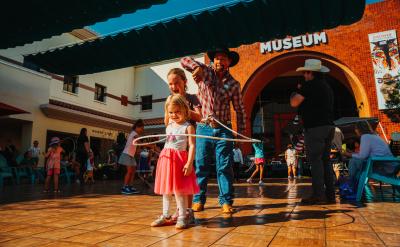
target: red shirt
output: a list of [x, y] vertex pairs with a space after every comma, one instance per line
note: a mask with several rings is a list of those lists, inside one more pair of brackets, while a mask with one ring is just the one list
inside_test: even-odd
[[246, 115], [244, 109], [240, 87], [240, 83], [231, 76], [229, 72], [225, 74], [221, 81], [218, 78], [213, 68], [197, 61], [189, 57], [185, 57], [181, 59], [182, 67], [192, 73], [197, 67], [201, 66], [204, 72], [203, 76], [204, 80], [197, 83], [199, 88], [198, 95], [202, 108], [202, 113], [203, 117], [212, 116], [218, 120], [227, 123], [225, 122], [231, 121], [230, 106], [231, 101], [236, 113], [237, 119], [238, 131], [243, 133], [245, 129], [246, 119], [245, 121]]

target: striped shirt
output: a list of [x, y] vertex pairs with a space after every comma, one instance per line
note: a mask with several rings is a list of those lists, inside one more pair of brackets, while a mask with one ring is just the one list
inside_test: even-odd
[[197, 67], [201, 66], [204, 72], [203, 76], [204, 80], [197, 83], [199, 88], [198, 93], [198, 97], [202, 106], [202, 113], [203, 117], [212, 116], [225, 123], [231, 121], [230, 102], [232, 102], [233, 107], [236, 112], [238, 131], [244, 133], [246, 121], [245, 120], [246, 116], [243, 105], [240, 84], [227, 71], [221, 82], [220, 82], [213, 68], [204, 64], [200, 63], [189, 57], [181, 58], [181, 64], [183, 68], [192, 73]]

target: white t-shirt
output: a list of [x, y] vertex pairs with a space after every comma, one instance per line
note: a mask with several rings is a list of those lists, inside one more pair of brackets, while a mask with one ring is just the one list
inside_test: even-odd
[[244, 163], [243, 160], [242, 154], [240, 149], [233, 149], [233, 154], [234, 162], [236, 162], [242, 164]]
[[287, 163], [293, 164], [295, 162], [296, 158], [296, 150], [294, 149], [287, 149], [286, 152], [286, 159]]
[[40, 148], [38, 147], [32, 147], [28, 150], [31, 151], [32, 155], [32, 157], [37, 158], [39, 157], [40, 152]]
[[89, 158], [87, 161], [87, 169], [86, 170], [88, 171], [92, 171], [94, 169], [93, 164], [92, 165]]
[[123, 153], [127, 154], [132, 157], [134, 157], [136, 152], [136, 145], [132, 145], [133, 140], [138, 137], [138, 136], [137, 132], [133, 131], [129, 134], [125, 147], [123, 151]]

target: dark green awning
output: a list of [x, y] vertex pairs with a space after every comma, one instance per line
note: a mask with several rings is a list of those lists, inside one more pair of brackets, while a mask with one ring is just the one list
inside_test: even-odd
[[365, 0], [248, 0], [235, 2], [226, 5], [160, 21], [125, 32], [80, 44], [62, 48], [24, 57], [27, 61], [35, 64], [46, 70], [59, 74], [86, 74], [144, 64], [198, 53], [221, 46], [234, 47], [244, 44], [249, 44], [260, 41], [266, 41], [276, 38], [283, 38], [289, 35], [296, 35], [328, 29], [343, 25], [349, 25], [361, 19], [365, 8]]
[[132, 13], [139, 9], [148, 8], [153, 5], [167, 2], [167, 0], [71, 0], [66, 1], [56, 0], [8, 0], [1, 4], [1, 9], [0, 22], [1, 28], [0, 49], [10, 48], [57, 35], [90, 25], [116, 17], [126, 13]]

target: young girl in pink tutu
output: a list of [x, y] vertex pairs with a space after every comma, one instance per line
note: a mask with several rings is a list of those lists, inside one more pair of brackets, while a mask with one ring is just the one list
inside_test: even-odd
[[196, 181], [196, 177], [193, 168], [193, 164], [195, 149], [195, 137], [177, 136], [173, 134], [195, 134], [195, 128], [188, 122], [189, 116], [189, 108], [184, 97], [176, 94], [170, 97], [165, 106], [165, 110], [168, 114], [170, 121], [166, 129], [167, 139], [164, 148], [160, 154], [157, 165], [155, 185], [154, 193], [163, 195], [163, 212], [161, 216], [150, 225], [154, 227], [169, 225], [173, 223], [170, 213], [172, 197], [174, 194], [178, 210], [178, 217], [176, 225], [177, 230], [187, 228], [188, 223], [186, 216], [186, 210], [188, 202], [188, 195], [199, 193], [199, 188]]

